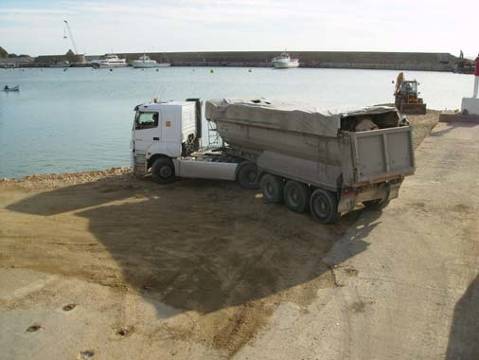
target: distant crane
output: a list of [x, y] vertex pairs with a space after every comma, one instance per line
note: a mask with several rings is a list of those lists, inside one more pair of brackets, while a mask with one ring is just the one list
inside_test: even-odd
[[[69, 37], [72, 43], [73, 48], [75, 56], [76, 55], [78, 55], [78, 51], [73, 35], [69, 24], [67, 20], [64, 20], [65, 26], [64, 30], [64, 34], [63, 38], [66, 39]], [[68, 32], [68, 37], [67, 35]]]

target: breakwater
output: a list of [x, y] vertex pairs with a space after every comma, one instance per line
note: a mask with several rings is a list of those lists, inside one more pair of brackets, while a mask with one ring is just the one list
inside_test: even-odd
[[[447, 53], [412, 53], [390, 52], [348, 52], [326, 51], [290, 51], [290, 56], [300, 58], [300, 67], [319, 68], [341, 68], [374, 69], [419, 70], [434, 71], [454, 71], [457, 61], [456, 57]], [[231, 52], [185, 52], [163, 53], [148, 53], [150, 57], [158, 61], [165, 61], [177, 66], [232, 66], [265, 67], [271, 66], [271, 59], [280, 53], [269, 51], [245, 52], [233, 51]], [[126, 57], [129, 61], [138, 58], [142, 53], [125, 53], [121, 56]]]
[[[457, 71], [459, 58], [447, 53], [390, 52], [358, 52], [336, 51], [289, 51], [290, 55], [299, 58], [301, 67], [312, 68], [337, 68], [405, 70], [444, 71]], [[227, 52], [152, 52], [145, 54], [160, 62], [168, 62], [175, 66], [216, 66], [249, 67], [271, 67], [271, 59], [280, 53], [273, 51], [229, 51]], [[34, 66], [48, 66], [69, 59], [68, 55], [50, 55], [46, 56], [40, 56], [35, 59]], [[119, 53], [118, 55], [125, 58], [130, 62], [139, 57], [144, 53]], [[86, 60], [92, 60], [100, 56], [87, 56]]]

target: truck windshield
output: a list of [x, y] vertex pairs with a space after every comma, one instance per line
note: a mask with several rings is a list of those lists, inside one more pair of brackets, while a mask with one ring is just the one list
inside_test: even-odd
[[155, 112], [139, 112], [136, 114], [135, 121], [135, 129], [143, 129], [154, 128], [158, 126], [159, 113]]

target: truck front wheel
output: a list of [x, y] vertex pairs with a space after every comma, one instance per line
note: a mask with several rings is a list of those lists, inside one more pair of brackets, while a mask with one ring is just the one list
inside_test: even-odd
[[283, 190], [284, 194], [284, 201], [287, 208], [295, 212], [301, 213], [305, 212], [309, 204], [310, 192], [309, 188], [304, 184], [294, 181], [290, 180], [286, 182]]
[[282, 201], [283, 197], [283, 183], [280, 177], [275, 176], [270, 174], [266, 174], [261, 177], [260, 186], [262, 191], [264, 200], [271, 203], [278, 203]]
[[237, 176], [237, 180], [241, 187], [247, 189], [258, 189], [259, 186], [258, 181], [258, 170], [256, 165], [252, 162], [247, 161], [240, 164], [238, 169]]
[[335, 194], [329, 191], [321, 189], [316, 189], [312, 194], [310, 201], [310, 206], [311, 212], [313, 216], [318, 222], [326, 224], [334, 223], [338, 221], [340, 216], [338, 212], [338, 203], [337, 198]]
[[151, 169], [152, 173], [152, 177], [154, 181], [160, 184], [165, 184], [170, 183], [175, 181], [175, 171], [174, 166], [171, 160], [167, 158], [159, 158], [154, 161]]

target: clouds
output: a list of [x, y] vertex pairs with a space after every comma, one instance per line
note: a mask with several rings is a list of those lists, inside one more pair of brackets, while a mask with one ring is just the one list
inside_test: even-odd
[[[95, 54], [116, 51], [245, 50], [279, 50], [284, 48], [302, 50], [373, 50], [396, 51], [447, 51], [458, 52], [461, 47], [467, 53], [476, 52], [474, 40], [475, 19], [472, 13], [455, 14], [457, 8], [446, 0], [387, 2], [380, 0], [339, 0], [332, 2], [305, 0], [208, 0], [68, 1], [15, 1], [3, 0], [0, 4], [0, 37], [2, 44], [9, 51], [35, 54], [46, 53], [64, 53], [69, 47], [68, 41], [63, 41], [63, 18], [69, 20], [81, 51]], [[475, 6], [472, 0], [466, 0], [461, 7], [466, 8]]]

